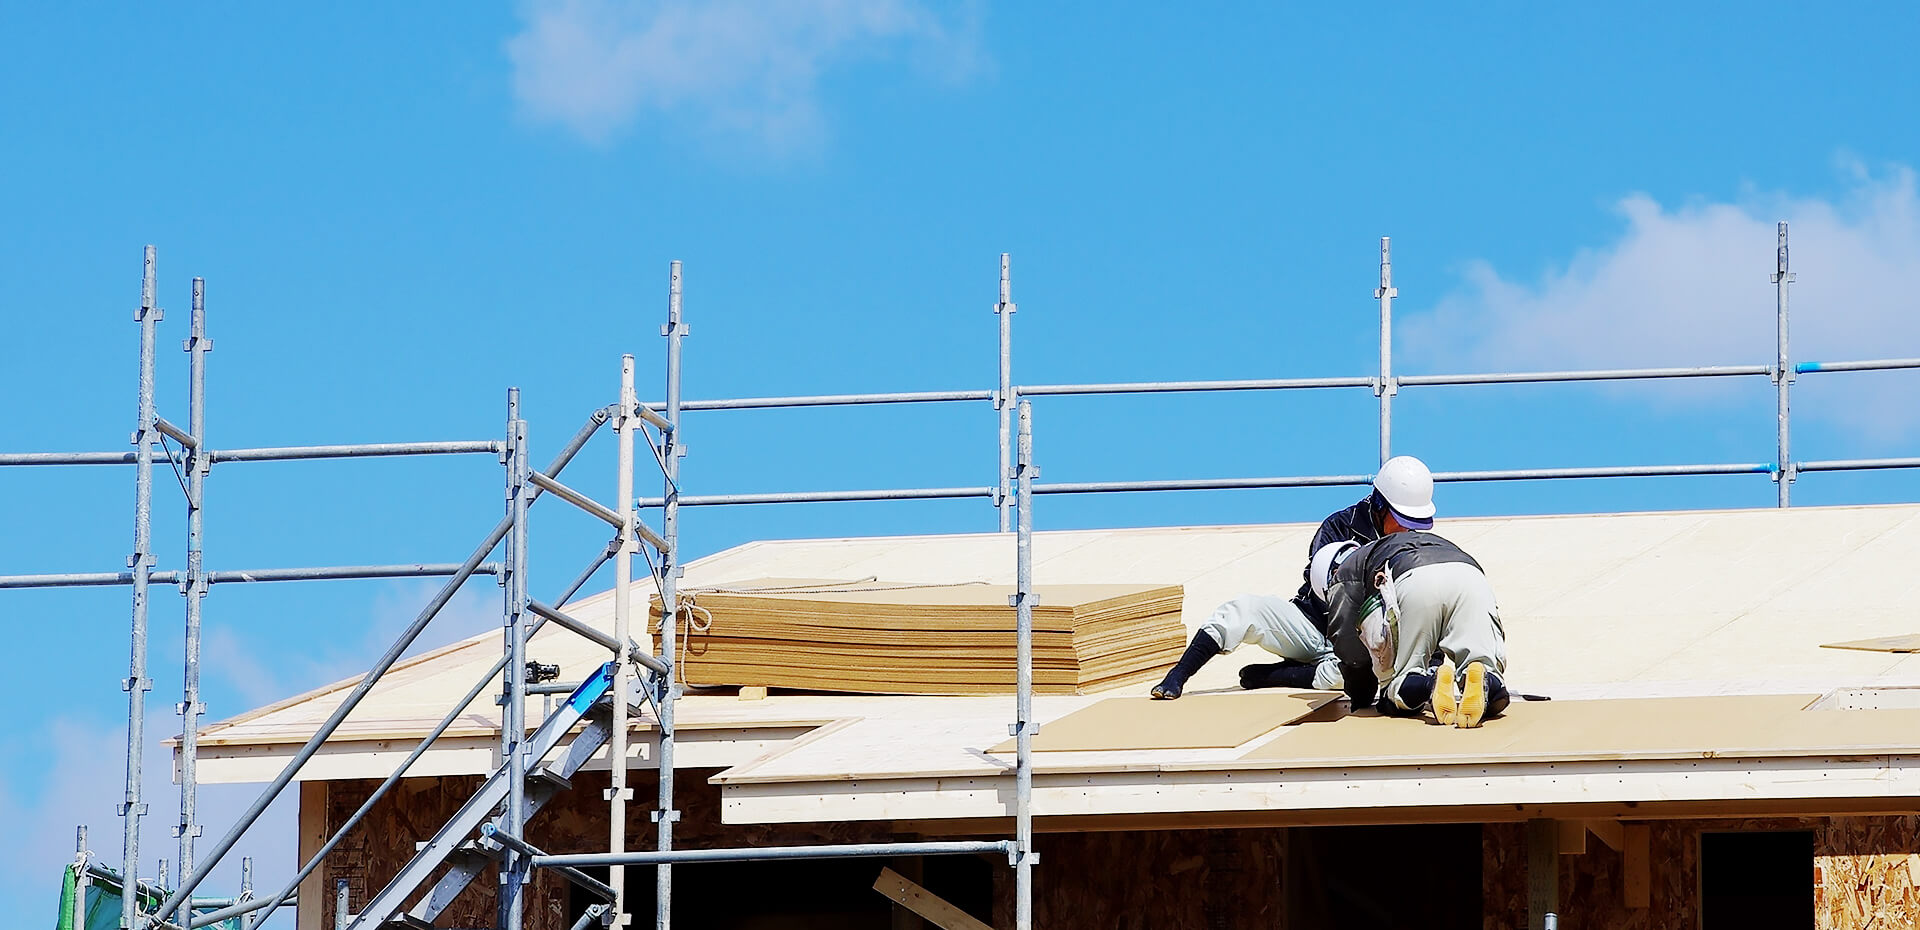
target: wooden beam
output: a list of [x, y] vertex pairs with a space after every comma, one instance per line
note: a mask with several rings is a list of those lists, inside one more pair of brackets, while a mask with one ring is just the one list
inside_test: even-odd
[[1555, 822], [1558, 833], [1557, 851], [1561, 855], [1584, 855], [1586, 851], [1586, 838], [1587, 830], [1584, 822], [1576, 820], [1560, 820]]
[[1617, 852], [1624, 850], [1623, 828], [1620, 822], [1613, 820], [1590, 819], [1583, 822], [1586, 831], [1591, 833], [1609, 848]]
[[980, 921], [888, 868], [883, 868], [876, 881], [874, 889], [944, 930], [993, 930], [990, 926]]
[[1624, 903], [1627, 908], [1648, 908], [1650, 904], [1651, 887], [1650, 826], [1645, 824], [1630, 824], [1623, 827], [1623, 879]]
[[[890, 869], [896, 869], [896, 874], [906, 881], [916, 884], [924, 883], [925, 857], [919, 856], [903, 856], [892, 858]], [[904, 905], [896, 901], [891, 914], [890, 930], [926, 930], [926, 924], [919, 915]]]
[[[322, 781], [303, 781], [298, 784], [297, 841], [299, 861], [306, 862], [324, 845], [329, 836], [326, 813], [329, 782]], [[334, 899], [327, 878], [327, 868], [318, 868], [297, 888], [296, 930], [323, 930], [325, 904]]]

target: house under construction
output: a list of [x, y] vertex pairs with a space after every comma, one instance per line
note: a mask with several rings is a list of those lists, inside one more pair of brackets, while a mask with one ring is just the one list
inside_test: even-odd
[[[1920, 368], [1920, 358], [1796, 364], [1789, 361], [1785, 224], [1776, 269], [1779, 353], [1768, 365], [1395, 377], [1390, 367], [1391, 265], [1381, 242], [1381, 370], [1368, 377], [1014, 386], [1011, 370], [1011, 290], [1002, 257], [997, 390], [683, 401], [678, 391], [683, 323], [677, 262], [669, 286], [665, 401], [640, 403], [629, 356], [619, 391], [544, 468], [535, 470], [513, 400], [504, 440], [221, 450], [201, 448], [204, 322], [198, 282], [188, 344], [192, 404], [185, 426], [160, 417], [154, 401], [155, 282], [151, 249], [143, 294], [140, 422], [134, 452], [0, 454], [3, 465], [133, 464], [138, 479], [132, 571], [0, 577], [0, 587], [127, 584], [134, 593], [125, 863], [138, 863], [146, 593], [156, 583], [188, 593], [186, 728], [174, 743], [182, 792], [177, 882], [93, 870], [118, 882], [125, 926], [197, 927], [257, 919], [291, 903], [300, 929], [393, 926], [561, 930], [633, 921], [704, 927], [1473, 927], [1902, 926], [1920, 919], [1920, 627], [1906, 570], [1920, 555], [1920, 505], [1788, 508], [1791, 485], [1803, 472], [1920, 467], [1920, 459], [1796, 460], [1790, 456], [1790, 386], [1799, 373]], [[1314, 524], [1034, 532], [1033, 498], [1047, 494], [1367, 485], [1368, 474], [1135, 482], [1039, 483], [1032, 455], [1032, 400], [1061, 395], [1360, 388], [1379, 396], [1381, 460], [1391, 447], [1391, 398], [1408, 385], [1769, 377], [1778, 403], [1775, 461], [1436, 473], [1438, 482], [1749, 473], [1778, 483], [1780, 507], [1766, 510], [1447, 519], [1440, 530], [1484, 564], [1502, 604], [1515, 691], [1532, 696], [1477, 731], [1351, 712], [1333, 692], [1238, 689], [1231, 659], [1213, 663], [1177, 702], [1145, 700], [1144, 677], [1163, 670], [1165, 630], [1174, 644], [1232, 595], [1291, 589]], [[440, 453], [498, 454], [506, 466], [509, 512], [462, 564], [209, 570], [200, 563], [199, 491], [215, 463]], [[1000, 415], [1001, 474], [982, 486], [694, 496], [680, 490], [683, 415], [696, 410], [872, 404], [989, 403]], [[208, 726], [197, 719], [198, 603], [218, 583], [442, 575], [446, 586], [367, 674]], [[976, 497], [999, 507], [999, 533], [765, 542], [683, 562], [677, 528], [687, 506]], [[551, 602], [526, 589], [528, 506], [548, 495], [602, 518], [613, 536]], [[298, 792], [300, 868], [227, 900], [200, 886], [273, 797]], [[400, 658], [465, 580], [490, 572], [507, 587], [503, 629], [409, 659]], [[146, 531], [155, 461], [182, 468], [191, 529], [185, 569], [158, 569]], [[205, 781], [265, 784], [254, 808], [204, 850], [195, 846], [194, 786]], [[565, 485], [559, 474], [603, 428], [617, 435], [618, 500], [605, 505]], [[947, 650], [911, 638], [917, 618], [940, 616], [998, 631]], [[1127, 635], [1100, 640], [1084, 615], [1129, 616]], [[663, 478], [660, 497], [635, 496], [640, 469]], [[846, 647], [825, 630], [861, 629], [875, 641]], [[610, 561], [612, 589], [577, 598]]]

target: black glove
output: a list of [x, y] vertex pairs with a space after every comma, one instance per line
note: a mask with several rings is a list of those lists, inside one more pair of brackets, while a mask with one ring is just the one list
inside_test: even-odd
[[1373, 706], [1378, 692], [1379, 687], [1370, 665], [1361, 665], [1342, 663], [1342, 670], [1344, 681], [1344, 689], [1349, 699], [1350, 709], [1358, 710]]

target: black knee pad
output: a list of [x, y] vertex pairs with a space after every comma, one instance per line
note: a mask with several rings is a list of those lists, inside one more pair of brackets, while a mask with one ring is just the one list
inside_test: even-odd
[[1240, 684], [1245, 689], [1253, 689], [1273, 687], [1285, 687], [1306, 689], [1312, 687], [1316, 667], [1292, 661], [1283, 661], [1279, 663], [1246, 665], [1240, 671]]
[[[1397, 695], [1400, 703], [1405, 705], [1407, 710], [1400, 713], [1417, 712], [1431, 701], [1434, 685], [1434, 678], [1425, 672], [1411, 672], [1404, 677], [1399, 687]], [[1393, 701], [1389, 700], [1382, 703], [1392, 705]]]

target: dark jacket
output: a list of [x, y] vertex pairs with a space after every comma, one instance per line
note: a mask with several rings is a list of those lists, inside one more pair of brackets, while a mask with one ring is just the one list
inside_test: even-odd
[[1324, 635], [1328, 628], [1328, 605], [1314, 594], [1306, 576], [1313, 554], [1325, 545], [1346, 541], [1365, 543], [1380, 539], [1382, 535], [1376, 515], [1374, 495], [1370, 494], [1367, 498], [1326, 518], [1320, 526], [1307, 550], [1307, 564], [1302, 569], [1303, 582], [1293, 601], [1307, 619]]
[[1336, 570], [1328, 590], [1329, 618], [1328, 637], [1340, 662], [1346, 689], [1355, 706], [1371, 706], [1380, 688], [1372, 669], [1371, 657], [1360, 636], [1359, 626], [1364, 617], [1363, 604], [1380, 590], [1374, 582], [1376, 574], [1387, 568], [1396, 578], [1422, 565], [1445, 563], [1466, 563], [1480, 569], [1478, 562], [1452, 542], [1426, 531], [1405, 531], [1369, 543], [1348, 555]]

